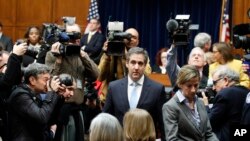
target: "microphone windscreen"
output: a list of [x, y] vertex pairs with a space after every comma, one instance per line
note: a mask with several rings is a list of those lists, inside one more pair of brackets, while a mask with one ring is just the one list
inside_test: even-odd
[[168, 20], [168, 21], [166, 25], [167, 30], [170, 32], [174, 32], [178, 27], [178, 22], [176, 20], [172, 19]]

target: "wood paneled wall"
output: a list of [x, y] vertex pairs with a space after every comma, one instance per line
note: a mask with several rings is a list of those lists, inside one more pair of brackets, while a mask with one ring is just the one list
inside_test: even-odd
[[4, 33], [9, 36], [15, 41], [20, 38], [23, 38], [24, 34], [28, 27], [33, 25], [37, 26], [42, 27], [42, 23], [53, 23], [62, 24], [61, 17], [65, 16], [69, 16], [76, 17], [76, 21], [81, 27], [83, 32], [87, 24], [87, 20], [88, 10], [90, 0], [0, 0], [0, 20], [4, 26], [3, 29]]
[[[0, 20], [4, 26], [4, 33], [11, 37], [14, 41], [19, 38], [23, 37], [24, 33], [29, 26], [34, 25], [41, 26], [43, 22], [61, 24], [61, 16], [75, 16], [77, 19], [77, 23], [81, 26], [82, 30], [86, 28], [86, 21], [88, 13], [89, 0], [0, 0]], [[250, 23], [250, 20], [247, 15], [247, 11], [250, 6], [250, 0], [233, 0], [232, 23], [234, 25], [242, 23]]]

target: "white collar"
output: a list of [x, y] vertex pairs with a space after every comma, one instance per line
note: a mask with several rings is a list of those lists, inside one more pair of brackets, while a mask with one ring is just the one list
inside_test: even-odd
[[[145, 77], [143, 74], [142, 77], [137, 81], [136, 82], [141, 85], [143, 85], [143, 84]], [[134, 82], [130, 77], [129, 75], [128, 78], [128, 85], [130, 85], [134, 83]]]

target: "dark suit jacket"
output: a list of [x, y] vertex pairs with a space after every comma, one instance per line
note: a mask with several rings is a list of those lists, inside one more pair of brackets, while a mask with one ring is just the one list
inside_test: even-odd
[[[162, 107], [164, 103], [166, 100], [164, 86], [158, 83], [151, 80], [145, 76], [145, 77], [142, 89], [141, 95], [138, 102], [137, 108], [144, 109], [148, 111], [152, 117], [154, 121], [156, 127], [161, 126], [157, 129], [161, 128], [161, 133], [164, 140], [164, 130], [162, 116]], [[128, 96], [128, 77], [125, 77], [125, 78], [111, 82], [109, 85], [108, 92], [105, 104], [103, 110], [103, 112], [105, 112], [109, 113], [113, 115], [118, 119], [122, 126], [124, 114], [130, 109], [129, 105]]]
[[0, 42], [3, 43], [4, 47], [4, 51], [5, 50], [9, 52], [11, 52], [13, 48], [13, 43], [11, 39], [11, 38], [8, 37], [3, 34], [2, 35], [0, 39]]
[[218, 92], [214, 100], [214, 103], [212, 108], [209, 114], [210, 120], [212, 127], [213, 130], [217, 136], [220, 141], [229, 141], [230, 135], [230, 127], [231, 125], [240, 124], [241, 114], [242, 116], [243, 105], [244, 105], [247, 94], [249, 91], [248, 89], [242, 86], [233, 86], [231, 87], [225, 88]]
[[86, 46], [84, 50], [86, 52], [87, 52], [91, 59], [93, 59], [95, 63], [99, 64], [100, 58], [102, 56], [99, 56], [102, 50], [103, 45], [105, 41], [105, 37], [101, 34], [102, 33], [96, 32], [91, 38], [89, 42], [90, 43], [87, 43], [88, 35], [90, 34], [84, 34], [81, 39], [81, 46]]

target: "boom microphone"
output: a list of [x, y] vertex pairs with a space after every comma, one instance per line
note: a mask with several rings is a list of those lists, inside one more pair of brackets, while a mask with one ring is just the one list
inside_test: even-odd
[[178, 22], [176, 20], [172, 19], [168, 20], [168, 22], [166, 23], [166, 27], [169, 32], [174, 32], [178, 27]]

